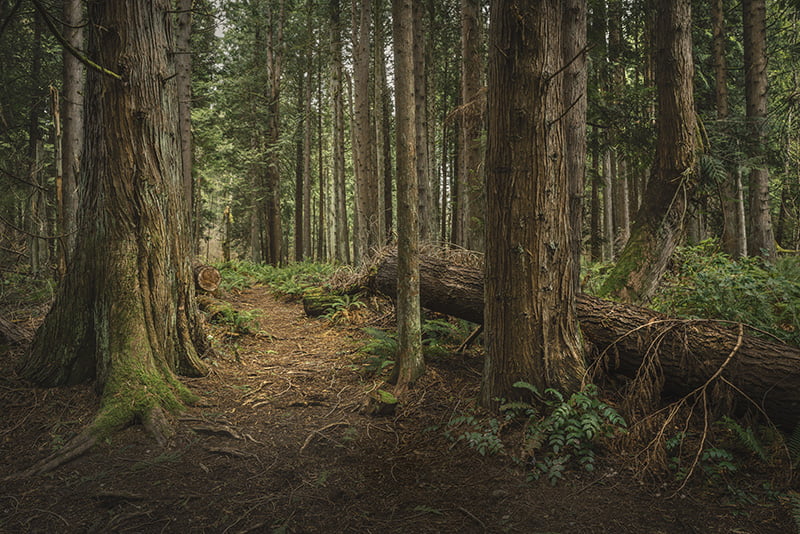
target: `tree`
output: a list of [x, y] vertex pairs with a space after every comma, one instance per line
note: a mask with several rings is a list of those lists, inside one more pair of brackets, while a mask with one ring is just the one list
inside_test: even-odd
[[422, 356], [419, 281], [419, 240], [417, 168], [416, 163], [416, 138], [414, 62], [413, 43], [414, 38], [412, 0], [392, 0], [393, 32], [393, 47], [395, 67], [397, 218], [398, 248], [399, 256], [397, 286], [398, 355], [393, 377], [397, 382], [397, 390], [402, 391], [415, 382], [424, 371], [424, 361]]
[[775, 242], [773, 234], [769, 197], [769, 171], [766, 160], [767, 92], [766, 9], [765, 0], [742, 0], [742, 7], [744, 30], [744, 48], [746, 116], [749, 127], [749, 154], [750, 158], [749, 193], [749, 213], [747, 245], [749, 255], [775, 258]]
[[101, 409], [93, 423], [60, 453], [63, 459], [79, 453], [95, 441], [135, 421], [142, 421], [160, 441], [168, 431], [163, 410], [175, 411], [194, 396], [176, 380], [175, 372], [198, 376], [207, 369], [201, 358], [210, 348], [199, 321], [191, 274], [191, 233], [187, 225], [188, 201], [183, 195], [175, 72], [169, 0], [133, 0], [125, 2], [91, 2], [88, 54], [97, 64], [116, 70], [116, 77], [90, 69], [87, 77], [85, 169], [80, 195], [79, 228], [73, 263], [20, 371], [22, 375], [42, 386], [56, 386], [93, 380], [102, 397]]
[[484, 405], [494, 406], [498, 398], [518, 398], [523, 393], [512, 386], [522, 379], [542, 390], [551, 387], [570, 392], [578, 389], [585, 370], [579, 331], [575, 314], [574, 290], [578, 269], [573, 260], [573, 243], [576, 233], [571, 227], [569, 188], [565, 159], [563, 80], [561, 2], [554, 0], [500, 0], [492, 3], [489, 44], [487, 179], [487, 206], [484, 319], [487, 354], [480, 398]]
[[630, 238], [621, 253], [617, 263], [601, 289], [603, 295], [613, 295], [629, 302], [645, 301], [652, 295], [676, 246], [681, 243], [685, 235], [684, 223], [688, 202], [696, 187], [697, 181], [695, 169], [695, 142], [696, 122], [693, 98], [693, 69], [691, 34], [691, 0], [670, 0], [656, 4], [656, 77], [658, 110], [657, 115], [657, 141], [652, 173], [644, 195], [643, 203], [636, 215]]
[[468, 248], [480, 251], [484, 250], [484, 218], [485, 202], [482, 170], [483, 164], [483, 148], [481, 139], [483, 132], [483, 106], [480, 100], [482, 64], [481, 46], [480, 5], [479, 0], [461, 0], [461, 44], [462, 54], [461, 77], [461, 94], [463, 105], [460, 127], [461, 172], [458, 178], [462, 186], [460, 196], [463, 221], [458, 221], [463, 228], [464, 242]]
[[347, 220], [345, 178], [344, 131], [344, 106], [342, 90], [343, 68], [342, 62], [341, 17], [341, 10], [339, 0], [330, 0], [331, 34], [331, 96], [333, 103], [333, 162], [332, 166], [333, 174], [333, 211], [335, 215], [334, 228], [334, 257], [338, 260], [346, 263], [350, 263], [349, 233]]
[[[83, 141], [83, 101], [84, 71], [83, 64], [72, 54], [65, 50], [62, 55], [63, 65], [62, 110], [61, 115], [63, 123], [62, 134], [62, 156], [63, 226], [59, 231], [66, 236], [65, 259], [69, 264], [77, 233], [76, 225], [78, 177], [80, 176]], [[64, 27], [63, 31], [64, 37], [75, 49], [82, 49], [84, 37], [82, 21], [83, 15], [83, 0], [64, 0], [63, 11]]]

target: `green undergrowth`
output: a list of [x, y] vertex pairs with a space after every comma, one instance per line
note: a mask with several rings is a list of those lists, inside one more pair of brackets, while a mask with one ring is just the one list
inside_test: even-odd
[[794, 256], [780, 257], [773, 262], [765, 262], [759, 258], [743, 258], [735, 261], [720, 251], [716, 240], [708, 240], [694, 246], [680, 247], [673, 258], [674, 268], [666, 276], [653, 302], [654, 308], [672, 316], [707, 319], [717, 319], [745, 323], [768, 335], [774, 336], [788, 343], [800, 346], [800, 259]]
[[240, 260], [234, 260], [216, 265], [222, 277], [221, 286], [224, 291], [239, 290], [256, 285], [267, 285], [277, 294], [293, 299], [301, 298], [304, 292], [311, 287], [325, 286], [330, 278], [339, 267], [330, 263], [298, 262], [279, 267]]
[[[456, 348], [469, 334], [473, 324], [463, 320], [457, 320], [437, 317], [424, 319], [421, 325], [423, 354], [426, 360], [434, 360], [451, 355]], [[395, 331], [366, 326], [363, 331], [367, 336], [362, 346], [359, 350], [360, 358], [353, 367], [365, 374], [378, 375], [389, 372], [393, 367], [398, 349], [397, 335]]]
[[554, 485], [564, 478], [569, 468], [592, 472], [596, 469], [599, 451], [603, 443], [626, 431], [626, 422], [615, 409], [601, 400], [595, 386], [589, 385], [582, 390], [567, 397], [555, 389], [548, 389], [542, 394], [528, 382], [516, 382], [513, 387], [526, 391], [536, 402], [501, 400], [499, 416], [480, 416], [478, 410], [452, 417], [445, 427], [445, 436], [455, 443], [464, 443], [481, 455], [505, 455], [525, 469], [532, 480], [545, 479]]

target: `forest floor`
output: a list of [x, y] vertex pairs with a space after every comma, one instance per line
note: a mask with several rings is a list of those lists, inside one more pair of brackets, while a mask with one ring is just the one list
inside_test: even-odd
[[[216, 325], [209, 328], [222, 350], [208, 377], [184, 380], [204, 400], [175, 420], [177, 434], [167, 448], [160, 448], [141, 426], [132, 426], [77, 459], [43, 476], [0, 482], [0, 532], [135, 532], [448, 533], [786, 533], [795, 531], [783, 474], [762, 466], [743, 467], [725, 483], [712, 484], [698, 476], [681, 490], [674, 477], [643, 480], [636, 477], [629, 456], [607, 452], [593, 473], [571, 471], [554, 487], [545, 480], [529, 481], [524, 469], [502, 455], [484, 456], [445, 435], [450, 418], [468, 413], [477, 393], [482, 363], [480, 353], [455, 354], [428, 361], [428, 372], [395, 415], [377, 417], [362, 411], [366, 393], [379, 387], [380, 380], [363, 372], [363, 333], [358, 319], [344, 325], [305, 316], [301, 305], [276, 299], [266, 287], [255, 287], [225, 296], [237, 310], [259, 310], [257, 333], [237, 336]], [[17, 378], [13, 370], [22, 355], [0, 349], [0, 479], [25, 469], [63, 445], [92, 419], [99, 401], [89, 386], [37, 390]]]

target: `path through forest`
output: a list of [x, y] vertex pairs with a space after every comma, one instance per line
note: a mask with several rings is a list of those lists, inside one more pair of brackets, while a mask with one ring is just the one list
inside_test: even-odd
[[[4, 482], [0, 488], [0, 532], [149, 532], [442, 533], [446, 532], [595, 533], [787, 533], [793, 529], [786, 507], [750, 502], [696, 483], [674, 496], [675, 485], [645, 484], [634, 479], [624, 460], [600, 464], [595, 474], [569, 473], [568, 480], [552, 488], [546, 481], [527, 482], [525, 473], [503, 456], [485, 457], [445, 437], [446, 421], [467, 411], [477, 391], [482, 358], [475, 355], [453, 355], [435, 360], [407, 403], [393, 416], [373, 417], [361, 412], [365, 394], [380, 382], [360, 371], [361, 327], [307, 318], [300, 305], [275, 299], [265, 287], [255, 287], [227, 297], [238, 310], [258, 310], [258, 328], [255, 334], [235, 335], [221, 326], [209, 329], [224, 351], [208, 377], [185, 381], [204, 400], [177, 420], [178, 433], [166, 449], [160, 449], [139, 425], [128, 429], [84, 456], [45, 476]], [[14, 377], [13, 368], [20, 354], [0, 354], [0, 479], [26, 467], [58, 448], [90, 421], [98, 402], [90, 388], [33, 389]]]

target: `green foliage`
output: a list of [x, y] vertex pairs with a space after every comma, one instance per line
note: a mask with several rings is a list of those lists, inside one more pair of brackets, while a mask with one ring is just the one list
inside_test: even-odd
[[360, 295], [355, 295], [347, 294], [337, 295], [333, 294], [328, 305], [328, 310], [323, 316], [332, 322], [337, 323], [342, 321], [346, 321], [350, 318], [350, 314], [353, 310], [366, 307], [366, 304], [360, 300]]
[[241, 260], [234, 260], [216, 265], [222, 277], [221, 286], [224, 290], [240, 290], [258, 284], [270, 286], [276, 293], [292, 299], [300, 298], [306, 290], [312, 287], [323, 286], [336, 270], [337, 266], [328, 263], [298, 262], [284, 266], [278, 267]]
[[393, 365], [398, 349], [398, 342], [395, 334], [384, 330], [372, 327], [367, 327], [362, 330], [370, 337], [359, 351], [366, 356], [360, 362], [359, 370], [367, 374], [379, 374]]
[[758, 258], [743, 258], [737, 261], [718, 251], [716, 241], [708, 240], [694, 246], [679, 248], [675, 257], [677, 267], [673, 273], [668, 274], [654, 302], [656, 309], [675, 316], [726, 320], [745, 323], [790, 343], [800, 344], [800, 259], [793, 257], [778, 258], [774, 263], [765, 263]]
[[531, 466], [531, 479], [546, 478], [552, 485], [562, 479], [567, 468], [572, 465], [590, 473], [595, 469], [597, 447], [602, 440], [611, 438], [624, 431], [626, 424], [623, 418], [610, 406], [598, 399], [596, 386], [591, 385], [565, 399], [562, 393], [554, 389], [548, 389], [542, 394], [530, 383], [518, 382], [513, 385], [520, 390], [525, 390], [537, 401], [536, 405], [523, 401], [502, 401], [500, 407], [503, 419], [492, 418], [482, 421], [473, 414], [455, 417], [450, 420], [445, 435], [457, 442], [462, 441], [482, 455], [500, 454], [510, 448], [503, 440], [501, 434], [504, 429], [514, 427], [514, 423], [522, 422], [524, 427], [519, 444], [520, 455], [511, 457], [519, 463]]
[[258, 329], [258, 319], [263, 313], [259, 310], [236, 310], [229, 303], [224, 303], [224, 305], [216, 309], [211, 319], [211, 322], [225, 326], [229, 328], [234, 332], [238, 334], [250, 334], [255, 333]]

